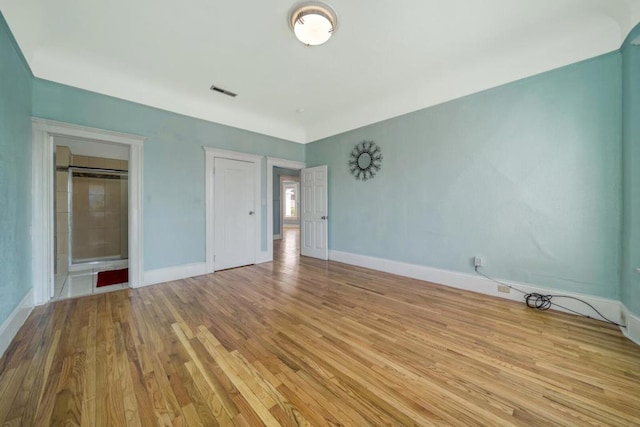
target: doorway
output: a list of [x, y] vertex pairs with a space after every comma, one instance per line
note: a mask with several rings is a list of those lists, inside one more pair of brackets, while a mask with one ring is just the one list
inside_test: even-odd
[[300, 170], [296, 170], [277, 167], [274, 167], [273, 172], [273, 239], [277, 240], [283, 237], [284, 228], [299, 228], [300, 224]]
[[[57, 192], [54, 201], [54, 258], [54, 292], [51, 299], [62, 299], [122, 289], [128, 287], [128, 178], [129, 150], [127, 146], [54, 135], [55, 157], [54, 186]], [[114, 276], [106, 281], [105, 276]]]
[[[284, 237], [282, 230], [282, 198], [278, 193], [281, 188], [280, 176], [292, 176], [298, 179], [299, 183], [300, 171], [306, 167], [306, 163], [283, 159], [267, 157], [267, 257], [266, 261], [272, 261], [274, 256], [274, 239], [277, 241]], [[297, 195], [298, 221], [299, 225], [300, 199], [299, 190]], [[299, 256], [299, 242], [295, 245], [288, 245], [296, 251], [297, 256]], [[299, 240], [299, 232], [294, 235], [289, 234], [289, 239], [294, 238]], [[278, 172], [283, 171], [283, 173]]]
[[[55, 296], [56, 251], [58, 244], [56, 237], [57, 228], [55, 207], [57, 203], [58, 189], [55, 177], [56, 168], [55, 161], [55, 139], [65, 138], [82, 144], [93, 143], [105, 143], [110, 147], [126, 151], [128, 155], [127, 188], [127, 230], [128, 282], [131, 287], [142, 286], [143, 261], [142, 256], [142, 151], [143, 137], [37, 118], [33, 118], [32, 169], [32, 270], [34, 285], [34, 305], [41, 305], [51, 300]], [[70, 256], [71, 252], [67, 245], [67, 253], [62, 255]]]

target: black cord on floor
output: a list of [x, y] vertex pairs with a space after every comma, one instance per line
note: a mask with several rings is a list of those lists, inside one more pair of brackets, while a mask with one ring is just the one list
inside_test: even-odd
[[[540, 310], [547, 310], [553, 306], [561, 308], [577, 315], [591, 319], [601, 320], [613, 325], [626, 328], [626, 325], [619, 324], [609, 319], [602, 314], [591, 304], [581, 299], [572, 296], [553, 294], [546, 295], [537, 293], [528, 293], [511, 285], [497, 280], [479, 271], [479, 267], [475, 265], [475, 272], [480, 275], [500, 285], [505, 286], [521, 293], [524, 295], [524, 300], [528, 307]], [[555, 298], [559, 298], [572, 299], [580, 302], [591, 308], [600, 318], [600, 319], [592, 317], [583, 313], [573, 310], [552, 301]]]

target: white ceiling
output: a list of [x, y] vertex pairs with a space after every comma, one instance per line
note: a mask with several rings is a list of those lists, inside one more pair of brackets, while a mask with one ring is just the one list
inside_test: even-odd
[[[186, 0], [0, 0], [0, 7], [34, 74], [38, 77], [199, 118], [298, 142], [306, 143], [618, 49], [631, 28], [640, 21], [640, 0], [411, 0], [327, 1], [338, 13], [338, 29], [330, 42], [318, 47], [306, 47], [296, 40], [288, 26], [287, 17], [296, 0]], [[208, 90], [212, 83], [239, 94], [235, 99]]]

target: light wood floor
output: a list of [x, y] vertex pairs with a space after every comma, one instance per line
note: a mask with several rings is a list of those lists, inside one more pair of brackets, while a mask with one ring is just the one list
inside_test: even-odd
[[341, 264], [298, 257], [296, 242], [286, 239], [276, 247], [277, 261], [135, 290], [127, 290], [57, 302], [35, 309], [0, 363], [0, 423], [7, 425], [78, 425], [95, 426], [144, 425], [339, 425], [354, 426], [377, 425], [640, 425], [640, 348], [624, 338], [617, 329], [600, 322], [552, 312], [539, 313], [520, 304]]

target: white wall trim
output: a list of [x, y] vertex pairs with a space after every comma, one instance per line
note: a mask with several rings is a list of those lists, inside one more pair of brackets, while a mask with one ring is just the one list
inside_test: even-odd
[[53, 236], [54, 222], [54, 198], [53, 177], [54, 171], [53, 158], [54, 146], [52, 136], [48, 133], [46, 124], [33, 120], [32, 141], [32, 220], [31, 228], [33, 297], [34, 305], [45, 304], [53, 295], [52, 287], [54, 280], [54, 240]]
[[[194, 263], [158, 269], [150, 270], [144, 272], [144, 284], [141, 286], [147, 286], [178, 280], [209, 274], [207, 264], [208, 263], [205, 262], [201, 263]], [[267, 255], [267, 251], [261, 251], [256, 259], [256, 264], [266, 262]]]
[[0, 357], [2, 357], [19, 330], [27, 319], [33, 308], [33, 288], [30, 289], [7, 319], [0, 326]]
[[206, 263], [194, 263], [177, 266], [144, 271], [144, 284], [141, 286], [147, 286], [161, 283], [193, 277], [207, 274], [207, 267]]
[[638, 345], [640, 345], [640, 317], [637, 316], [631, 313], [625, 305], [621, 303], [621, 309], [626, 319], [626, 327], [621, 327], [620, 329], [625, 336], [632, 341]]
[[53, 163], [54, 147], [53, 136], [78, 138], [88, 140], [125, 145], [129, 147], [129, 269], [130, 286], [136, 287], [142, 283], [143, 267], [143, 226], [142, 205], [143, 185], [142, 181], [143, 163], [143, 147], [144, 137], [37, 118], [32, 118], [32, 128], [33, 132], [32, 143], [32, 268], [34, 305], [47, 303], [53, 295], [54, 277], [54, 240], [53, 235], [55, 190], [53, 186], [54, 167]]
[[267, 262], [273, 261], [273, 242], [274, 238], [273, 229], [273, 166], [291, 169], [304, 169], [307, 163], [272, 157], [267, 157], [267, 217]]
[[261, 262], [262, 244], [262, 211], [260, 202], [261, 198], [261, 169], [263, 156], [214, 148], [203, 146], [205, 153], [205, 213], [206, 217], [205, 226], [205, 237], [206, 241], [205, 248], [206, 272], [211, 273], [215, 271], [215, 263], [214, 259], [215, 245], [215, 223], [214, 219], [215, 211], [214, 206], [215, 196], [214, 191], [215, 185], [215, 179], [214, 170], [216, 158], [221, 158], [248, 162], [253, 163], [254, 171], [254, 198], [256, 218], [256, 244], [254, 258], [256, 263]]
[[235, 160], [250, 162], [261, 162], [264, 156], [257, 155], [246, 153], [219, 149], [212, 147], [203, 146], [204, 151], [208, 155], [213, 155], [214, 157]]
[[[523, 294], [513, 290], [509, 293], [498, 292], [496, 283], [480, 275], [463, 273], [406, 263], [385, 259], [338, 251], [329, 251], [329, 259], [335, 261], [425, 281], [516, 301], [523, 302]], [[529, 284], [500, 280], [500, 281], [529, 293], [534, 292], [544, 294], [561, 294], [576, 297], [588, 302], [598, 309], [605, 316], [612, 321], [620, 322], [621, 314], [621, 305], [619, 301], [588, 295], [545, 288]], [[585, 306], [577, 301], [566, 299], [561, 304], [569, 309], [587, 313]], [[566, 311], [553, 306], [557, 311]], [[593, 318], [598, 317], [594, 312]]]
[[125, 145], [142, 145], [146, 139], [144, 136], [129, 134], [108, 130], [83, 126], [74, 124], [33, 117], [32, 122], [38, 129], [46, 131], [53, 136], [63, 136], [84, 139], [92, 139], [103, 142], [114, 143]]

